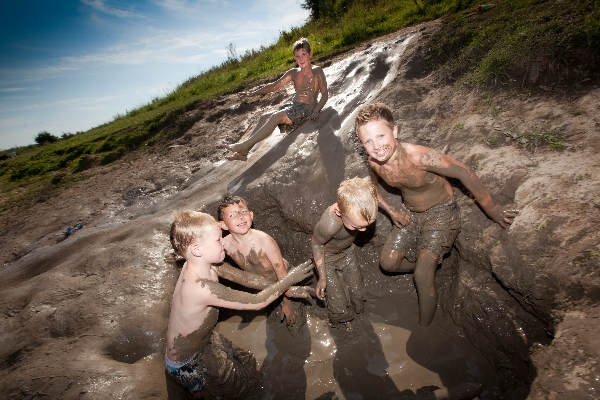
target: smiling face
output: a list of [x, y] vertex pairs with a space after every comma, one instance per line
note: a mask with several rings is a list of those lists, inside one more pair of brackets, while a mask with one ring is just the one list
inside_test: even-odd
[[303, 48], [294, 51], [294, 58], [301, 69], [303, 69], [309, 66], [310, 64], [310, 59], [312, 56], [312, 49], [310, 52]]
[[376, 120], [372, 120], [363, 125], [358, 128], [358, 136], [359, 140], [371, 158], [372, 159], [380, 163], [384, 163], [389, 160], [396, 150], [397, 142], [397, 125], [392, 126], [386, 121], [382, 119], [378, 119]]
[[222, 211], [222, 216], [223, 220], [221, 225], [222, 229], [227, 230], [234, 234], [246, 234], [251, 229], [253, 218], [253, 213], [248, 209], [246, 204], [242, 200], [238, 203], [233, 203], [226, 206]]

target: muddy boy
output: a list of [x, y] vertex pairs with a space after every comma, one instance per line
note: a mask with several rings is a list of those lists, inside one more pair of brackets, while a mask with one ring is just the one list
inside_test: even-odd
[[[509, 226], [517, 214], [515, 210], [504, 210], [497, 205], [488, 191], [477, 176], [467, 165], [431, 148], [397, 141], [398, 129], [394, 122], [391, 110], [381, 102], [361, 107], [356, 114], [355, 127], [359, 140], [368, 154], [372, 179], [375, 184], [378, 177], [391, 186], [400, 189], [405, 209], [397, 209], [386, 203], [382, 196], [378, 193], [379, 206], [391, 217], [394, 227], [381, 250], [380, 263], [384, 270], [394, 272], [413, 272], [419, 299], [419, 320], [421, 325], [429, 325], [433, 319], [437, 303], [437, 296], [434, 279], [437, 266], [443, 256], [451, 249], [460, 229], [460, 213], [447, 177], [458, 179], [472, 194], [489, 217], [504, 228]], [[409, 262], [403, 262], [406, 256]]]
[[[274, 239], [265, 232], [252, 228], [254, 214], [248, 207], [247, 202], [239, 196], [227, 195], [218, 204], [218, 217], [221, 228], [230, 234], [223, 239], [225, 252], [242, 270], [262, 276], [271, 283], [281, 280], [288, 274], [288, 262], [283, 257], [279, 247]], [[289, 298], [293, 295], [288, 291], [281, 301], [281, 319], [285, 319], [287, 324], [291, 326], [295, 324], [298, 317], [297, 305]], [[310, 297], [310, 287], [295, 287], [296, 297], [299, 290], [304, 289], [304, 297]]]
[[[258, 123], [247, 139], [227, 146], [234, 154], [227, 158], [245, 160], [247, 155], [254, 145], [269, 136], [279, 124], [292, 125], [297, 125], [309, 118], [314, 119], [318, 118], [318, 114], [325, 104], [328, 98], [327, 84], [324, 72], [321, 67], [312, 65], [310, 61], [313, 54], [310, 44], [306, 38], [302, 38], [294, 43], [293, 54], [298, 66], [289, 70], [280, 78], [276, 81], [265, 85], [258, 89], [253, 91], [241, 93], [247, 95], [264, 94], [278, 90], [292, 81], [295, 89], [295, 94], [291, 103], [284, 104], [277, 111], [263, 114], [259, 119]], [[320, 93], [320, 99], [317, 100]]]
[[254, 294], [231, 289], [218, 283], [217, 271], [214, 264], [221, 263], [225, 257], [221, 229], [213, 217], [207, 214], [193, 211], [184, 211], [177, 214], [171, 227], [170, 238], [174, 251], [186, 259], [174, 289], [168, 326], [165, 360], [166, 372], [196, 398], [248, 398], [258, 390], [260, 385], [255, 359], [251, 354], [234, 347], [231, 342], [213, 330], [218, 320], [218, 307], [222, 307], [240, 310], [259, 310], [275, 300], [292, 284], [305, 279], [311, 272], [312, 264], [306, 263], [290, 270], [286, 277], [258, 293]]
[[317, 297], [321, 299], [327, 299], [327, 309], [330, 322], [334, 324], [349, 322], [364, 309], [363, 283], [355, 255], [355, 248], [354, 241], [358, 232], [366, 230], [369, 225], [375, 221], [378, 207], [375, 188], [368, 178], [352, 178], [342, 182], [337, 191], [337, 202], [328, 207], [321, 216], [314, 229], [312, 237], [312, 249], [314, 261], [319, 275], [316, 291]]

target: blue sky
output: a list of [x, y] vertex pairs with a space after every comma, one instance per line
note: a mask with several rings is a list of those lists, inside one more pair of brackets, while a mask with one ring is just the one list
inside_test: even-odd
[[115, 115], [124, 113], [165, 95], [179, 84], [226, 59], [228, 43], [233, 43], [239, 55], [246, 50], [274, 43], [280, 31], [304, 24], [310, 13], [301, 7], [302, 0], [155, 0], [137, 1], [103, 0], [0, 0], [0, 139], [0, 149], [31, 144], [38, 133], [45, 130], [59, 137], [62, 133], [82, 131], [112, 120]]

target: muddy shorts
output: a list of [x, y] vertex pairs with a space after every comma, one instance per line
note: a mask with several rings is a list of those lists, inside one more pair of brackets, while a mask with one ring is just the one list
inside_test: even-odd
[[312, 111], [313, 105], [302, 103], [286, 103], [277, 109], [285, 111], [287, 115], [291, 120], [293, 125], [297, 125], [301, 123], [306, 120]]
[[250, 352], [235, 348], [231, 342], [220, 334], [213, 331], [209, 340], [202, 351], [195, 354], [189, 359], [183, 362], [174, 362], [165, 357], [167, 373], [194, 396], [209, 399], [246, 399], [255, 398], [258, 394], [261, 381], [255, 358]]
[[401, 228], [394, 226], [384, 246], [385, 249], [394, 250], [404, 255], [407, 260], [414, 263], [417, 259], [418, 254], [421, 249], [427, 249], [440, 257], [447, 253], [451, 248], [460, 230], [460, 212], [457, 202], [453, 201], [448, 203], [435, 206], [423, 212], [411, 212], [411, 220], [410, 224]]
[[340, 253], [336, 254], [325, 253], [325, 260], [327, 285], [326, 289], [327, 309], [330, 322], [335, 323], [347, 322], [354, 319], [355, 315], [363, 312], [364, 308], [363, 281], [358, 266], [355, 254], [355, 246], [353, 243], [349, 248]]

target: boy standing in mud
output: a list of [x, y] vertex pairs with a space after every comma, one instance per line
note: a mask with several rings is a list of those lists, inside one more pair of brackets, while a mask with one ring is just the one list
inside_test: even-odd
[[437, 296], [434, 277], [437, 266], [441, 259], [451, 248], [460, 229], [460, 212], [454, 199], [453, 190], [446, 177], [458, 179], [474, 196], [488, 216], [503, 228], [509, 227], [518, 212], [513, 210], [502, 210], [476, 175], [467, 165], [431, 148], [397, 141], [398, 129], [394, 122], [391, 110], [381, 102], [361, 107], [356, 116], [355, 127], [359, 140], [368, 154], [372, 180], [375, 185], [378, 176], [390, 186], [400, 189], [405, 209], [396, 209], [387, 204], [378, 192], [377, 197], [380, 205], [391, 217], [394, 227], [381, 250], [380, 263], [384, 270], [392, 272], [413, 272], [419, 299], [419, 323], [425, 327], [432, 322], [437, 304]]
[[[271, 236], [262, 231], [252, 228], [253, 218], [253, 212], [249, 210], [246, 201], [238, 196], [226, 195], [218, 205], [218, 215], [220, 227], [230, 233], [222, 240], [226, 254], [243, 270], [261, 276], [271, 283], [284, 279], [288, 273], [288, 262], [284, 259], [276, 242]], [[287, 297], [291, 295], [289, 290], [281, 301], [281, 321], [285, 318], [287, 325], [292, 326], [296, 323], [298, 313], [294, 303]], [[296, 293], [300, 290], [304, 290], [304, 297], [308, 297], [311, 288], [301, 287], [296, 287]], [[230, 278], [226, 274], [220, 273], [221, 277]]]
[[[320, 111], [325, 104], [328, 98], [327, 84], [324, 72], [321, 67], [312, 65], [310, 61], [313, 54], [310, 44], [306, 38], [301, 38], [293, 45], [293, 55], [299, 67], [288, 70], [278, 81], [267, 84], [256, 90], [242, 93], [248, 95], [263, 94], [279, 90], [290, 82], [294, 83], [295, 93], [292, 103], [285, 104], [276, 111], [264, 114], [260, 118], [255, 128], [246, 140], [226, 146], [236, 154], [227, 158], [245, 160], [249, 152], [255, 144], [269, 136], [279, 124], [298, 125], [307, 119], [317, 119]], [[317, 100], [320, 92], [321, 96], [318, 102]]]
[[337, 191], [337, 201], [326, 209], [315, 226], [312, 237], [312, 249], [314, 261], [319, 275], [316, 291], [317, 298], [327, 299], [327, 309], [330, 322], [335, 325], [353, 320], [356, 314], [362, 313], [364, 306], [363, 284], [362, 279], [355, 256], [355, 248], [354, 241], [358, 232], [363, 231], [376, 220], [378, 206], [375, 188], [368, 178], [355, 178], [342, 181]]
[[285, 278], [256, 294], [233, 290], [218, 283], [217, 272], [213, 264], [222, 262], [225, 256], [220, 228], [217, 222], [208, 214], [191, 211], [184, 211], [176, 215], [171, 228], [170, 238], [174, 251], [186, 259], [174, 289], [167, 334], [167, 345], [165, 360], [167, 373], [195, 397], [226, 398], [248, 398], [255, 394], [260, 385], [254, 357], [249, 353], [233, 347], [232, 343], [213, 330], [218, 320], [218, 307], [222, 307], [241, 310], [255, 310], [263, 308], [282, 294], [289, 286], [306, 278], [312, 269], [312, 264], [306, 263], [291, 270]]

